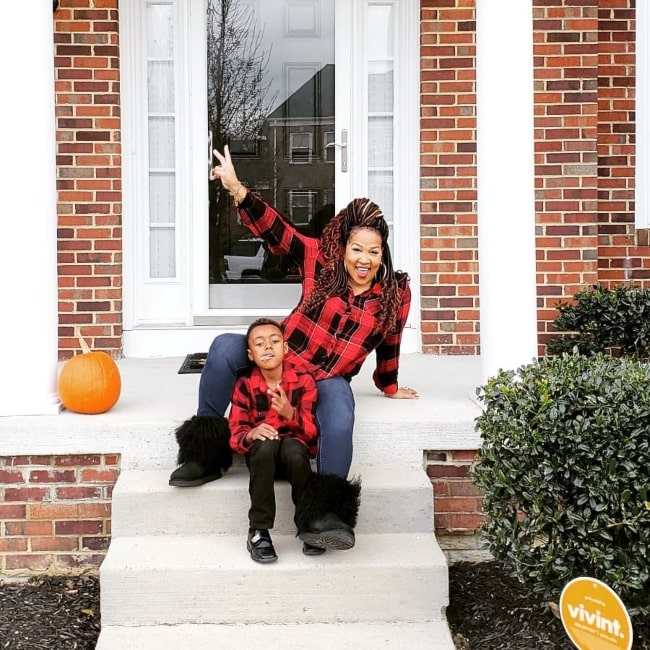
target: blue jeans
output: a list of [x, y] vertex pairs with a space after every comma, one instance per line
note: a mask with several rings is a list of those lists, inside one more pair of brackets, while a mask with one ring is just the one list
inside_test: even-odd
[[[319, 473], [328, 473], [347, 478], [352, 459], [353, 449], [353, 432], [355, 412], [355, 403], [350, 384], [345, 378], [339, 376], [317, 382], [318, 395], [316, 413], [316, 419], [319, 432], [317, 463]], [[210, 347], [203, 371], [200, 377], [198, 415], [217, 416], [224, 416], [230, 402], [238, 370], [248, 367], [250, 363], [247, 353], [245, 335], [225, 333], [216, 337]]]

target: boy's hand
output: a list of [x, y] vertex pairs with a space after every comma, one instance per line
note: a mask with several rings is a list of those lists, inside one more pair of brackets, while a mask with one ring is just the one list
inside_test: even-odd
[[294, 410], [285, 392], [279, 383], [275, 389], [268, 389], [267, 392], [271, 400], [271, 407], [281, 416], [287, 420], [293, 420]]
[[267, 423], [263, 423], [247, 432], [246, 438], [247, 442], [251, 443], [256, 440], [277, 440], [279, 436], [277, 430]]

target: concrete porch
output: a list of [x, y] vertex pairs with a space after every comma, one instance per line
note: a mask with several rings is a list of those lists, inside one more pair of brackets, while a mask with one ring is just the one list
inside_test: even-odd
[[[352, 475], [362, 477], [363, 489], [355, 549], [328, 553], [316, 560], [302, 556], [295, 535], [288, 484], [277, 485], [278, 510], [273, 535], [281, 560], [274, 567], [256, 566], [246, 554], [247, 471], [238, 462], [222, 480], [193, 489], [171, 488], [166, 484], [177, 455], [173, 429], [195, 411], [199, 374], [178, 375], [183, 358], [120, 360], [123, 392], [116, 406], [105, 415], [87, 416], [66, 412], [53, 416], [0, 418], [0, 455], [121, 454], [120, 473], [112, 495], [112, 541], [100, 570], [102, 598], [102, 632], [97, 647], [103, 650], [222, 647], [244, 648], [258, 643], [268, 648], [297, 647], [329, 648], [333, 645], [358, 648], [397, 647], [453, 649], [445, 617], [448, 596], [447, 561], [433, 533], [432, 485], [423, 468], [426, 450], [474, 450], [480, 442], [473, 423], [480, 410], [474, 398], [481, 372], [477, 357], [403, 356], [399, 383], [417, 388], [420, 400], [392, 400], [381, 396], [371, 383], [371, 362], [353, 382], [357, 411]], [[225, 593], [215, 585], [229, 585]]]
[[[183, 357], [144, 359], [121, 359], [118, 363], [122, 379], [122, 391], [118, 404], [108, 412], [100, 415], [82, 415], [64, 411], [57, 415], [0, 417], [0, 456], [44, 454], [120, 453], [122, 469], [141, 468], [159, 468], [172, 469], [175, 465], [176, 444], [173, 435], [174, 428], [196, 412], [199, 374], [177, 374]], [[408, 440], [392, 451], [408, 465], [422, 466], [422, 449], [477, 449], [480, 436], [474, 431], [473, 420], [481, 409], [473, 398], [481, 379], [480, 358], [475, 356], [437, 356], [413, 354], [402, 356], [399, 376], [401, 384], [416, 387], [420, 400], [394, 400], [383, 397], [372, 384], [373, 358], [369, 358], [361, 372], [352, 382], [357, 406], [354, 464], [372, 464], [377, 454], [387, 453], [391, 442], [381, 438], [388, 422], [409, 430]]]

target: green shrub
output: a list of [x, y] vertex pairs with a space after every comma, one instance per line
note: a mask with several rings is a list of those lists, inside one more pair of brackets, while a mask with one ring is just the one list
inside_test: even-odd
[[550, 339], [547, 345], [548, 354], [557, 355], [575, 350], [582, 354], [592, 354], [600, 352], [646, 359], [650, 356], [650, 289], [643, 289], [630, 285], [622, 285], [611, 288], [605, 288], [595, 284], [592, 288], [581, 291], [575, 294], [572, 302], [560, 302], [557, 306], [560, 315], [554, 320], [553, 325], [556, 330], [562, 333]]
[[650, 615], [650, 366], [637, 361], [600, 354], [592, 356], [576, 354], [545, 358], [513, 371], [501, 371], [476, 391], [485, 408], [475, 423], [483, 439], [472, 474], [477, 486], [485, 492], [484, 508], [487, 518], [481, 532], [495, 558], [504, 564], [506, 571], [556, 603], [566, 582], [578, 576], [590, 576], [604, 581], [621, 596], [632, 616]]

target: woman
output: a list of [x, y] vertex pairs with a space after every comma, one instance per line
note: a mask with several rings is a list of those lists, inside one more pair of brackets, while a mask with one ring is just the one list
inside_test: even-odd
[[[226, 145], [223, 155], [214, 151], [220, 164], [211, 169], [210, 180], [218, 179], [233, 198], [242, 221], [257, 237], [264, 239], [272, 253], [289, 256], [301, 269], [302, 293], [298, 306], [281, 322], [292, 360], [316, 378], [318, 391], [317, 420], [319, 430], [318, 473], [314, 478], [305, 525], [311, 530], [309, 541], [312, 545], [325, 544], [328, 531], [343, 522], [340, 535], [329, 535], [328, 547], [349, 548], [350, 530], [355, 525], [360, 483], [346, 481], [353, 453], [354, 399], [349, 380], [359, 371], [369, 353], [376, 351], [377, 367], [373, 375], [374, 384], [388, 397], [396, 399], [418, 399], [417, 391], [397, 384], [400, 343], [411, 303], [408, 274], [394, 271], [388, 243], [388, 226], [379, 207], [368, 199], [355, 199], [328, 223], [319, 239], [302, 235], [271, 206], [250, 191], [239, 181]], [[214, 422], [224, 415], [230, 401], [237, 371], [248, 365], [245, 335], [224, 334], [217, 337], [211, 346], [200, 380], [198, 414], [177, 430], [180, 467], [171, 475], [170, 484], [178, 486], [197, 485], [219, 478], [230, 462], [215, 451], [223, 447], [221, 437], [214, 437]], [[312, 512], [316, 496], [323, 505]]]

